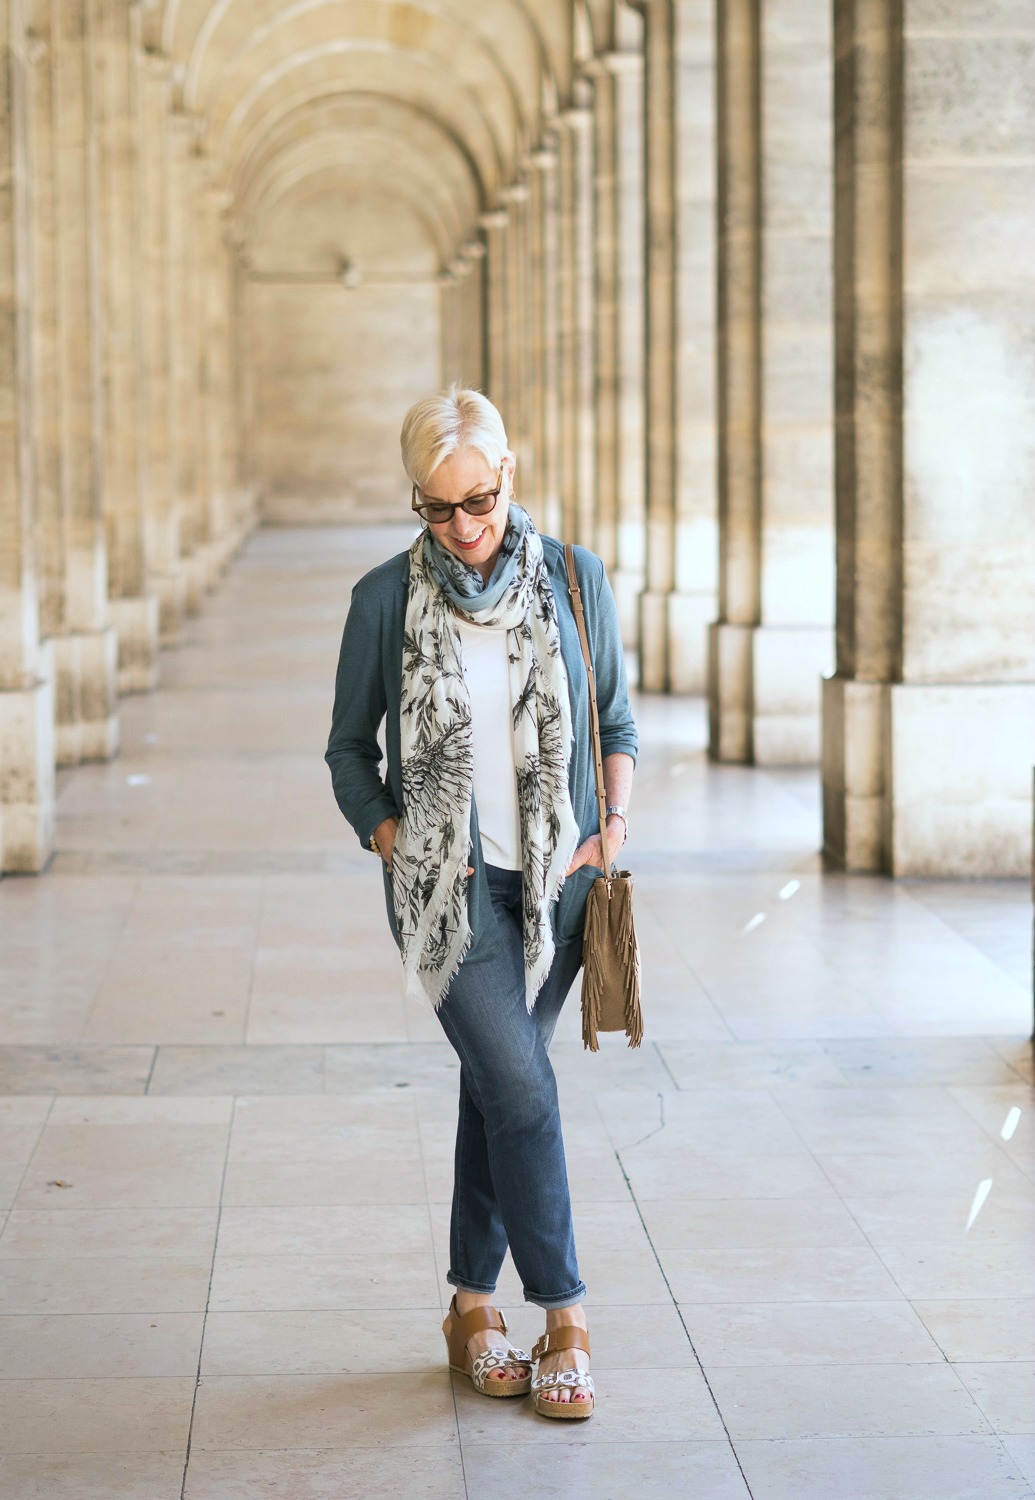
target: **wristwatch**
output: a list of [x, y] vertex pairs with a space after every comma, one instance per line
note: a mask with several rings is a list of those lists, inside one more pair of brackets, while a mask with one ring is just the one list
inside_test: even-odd
[[622, 805], [607, 805], [605, 812], [605, 816], [615, 815], [621, 817], [625, 826], [625, 839], [623, 842], [627, 841], [629, 834], [629, 824], [626, 810]]

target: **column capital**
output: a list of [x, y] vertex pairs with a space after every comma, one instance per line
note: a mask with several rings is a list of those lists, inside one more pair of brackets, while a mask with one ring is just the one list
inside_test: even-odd
[[592, 125], [593, 119], [593, 113], [591, 109], [584, 107], [574, 107], [562, 111], [558, 117], [560, 124], [571, 132], [582, 131], [588, 131]]
[[459, 253], [471, 262], [483, 259], [487, 251], [483, 240], [472, 239], [464, 242], [460, 249]]
[[510, 221], [510, 216], [505, 208], [497, 208], [483, 213], [478, 217], [478, 223], [481, 228], [488, 231], [506, 228]]
[[529, 159], [530, 165], [539, 171], [544, 172], [556, 169], [559, 160], [557, 150], [553, 144], [544, 143], [530, 153]]
[[521, 181], [516, 181], [501, 190], [499, 196], [501, 202], [508, 205], [527, 202], [529, 196], [529, 190], [527, 184]]
[[644, 56], [642, 51], [621, 50], [605, 53], [601, 60], [606, 71], [613, 75], [641, 75], [644, 70]]

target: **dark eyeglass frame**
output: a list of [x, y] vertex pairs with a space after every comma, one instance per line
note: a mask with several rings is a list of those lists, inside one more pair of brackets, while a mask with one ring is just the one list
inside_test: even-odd
[[[451, 521], [456, 510], [461, 509], [473, 516], [484, 516], [492, 513], [498, 500], [503, 484], [504, 461], [501, 462], [497, 483], [493, 490], [481, 492], [456, 503], [433, 499], [429, 501], [426, 496], [423, 503], [418, 503], [417, 496], [420, 492], [415, 482], [412, 487], [411, 502], [411, 509], [421, 516], [428, 524], [445, 525]], [[450, 514], [442, 519], [433, 519], [427, 513], [431, 506], [449, 507]], [[471, 509], [491, 498], [492, 503], [486, 510]]]

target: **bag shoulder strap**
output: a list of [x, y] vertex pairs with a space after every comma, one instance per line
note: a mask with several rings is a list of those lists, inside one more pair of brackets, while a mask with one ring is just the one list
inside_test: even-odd
[[608, 848], [606, 829], [606, 798], [604, 784], [603, 764], [594, 669], [588, 639], [581, 593], [576, 572], [573, 546], [566, 542], [564, 549], [569, 594], [577, 627], [588, 679], [590, 720], [593, 745], [597, 804], [603, 856]]

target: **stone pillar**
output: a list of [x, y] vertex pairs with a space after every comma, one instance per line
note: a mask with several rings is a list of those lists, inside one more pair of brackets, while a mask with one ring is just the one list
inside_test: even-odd
[[887, 0], [837, 0], [835, 7], [835, 164], [837, 671], [823, 686], [824, 840], [829, 855], [846, 868], [912, 876], [1021, 876], [1031, 860], [1030, 766], [1035, 730], [1035, 596], [1025, 564], [1035, 541], [1035, 385], [1030, 356], [1035, 327], [1030, 295], [1030, 246], [1035, 238], [1035, 172], [1026, 66], [1035, 38], [1031, 20], [992, 36], [981, 18], [963, 14], [907, 30], [901, 8]]
[[532, 359], [533, 420], [535, 465], [534, 487], [537, 523], [547, 535], [561, 534], [558, 303], [559, 229], [558, 179], [558, 154], [553, 148], [542, 147], [531, 155], [530, 211], [531, 231], [532, 301], [530, 320], [533, 332]]
[[461, 336], [462, 352], [462, 377], [470, 388], [482, 389], [485, 378], [483, 365], [484, 357], [484, 329], [483, 325], [485, 246], [481, 240], [470, 240], [462, 247], [461, 254], [467, 267], [464, 289]]
[[109, 623], [106, 554], [102, 501], [104, 412], [101, 383], [101, 356], [94, 43], [95, 21], [93, 0], [63, 0], [53, 8], [53, 126], [57, 231], [55, 265], [59, 305], [58, 349], [62, 512], [64, 521], [64, 611], [61, 629], [53, 636], [56, 680], [57, 761], [62, 765], [111, 757], [118, 750], [119, 728], [116, 707], [117, 634]]
[[33, 0], [29, 17], [32, 39], [27, 53], [31, 63], [29, 97], [32, 151], [31, 231], [32, 269], [32, 421], [35, 497], [34, 511], [40, 635], [47, 639], [62, 630], [64, 619], [65, 565], [65, 527], [62, 499], [58, 288], [56, 266], [57, 216], [54, 167], [53, 42], [52, 19], [53, 0]]
[[461, 378], [459, 374], [459, 282], [453, 263], [439, 274], [440, 358], [441, 369], [438, 384], [444, 388], [454, 380]]
[[104, 450], [104, 500], [111, 618], [118, 634], [118, 688], [120, 692], [151, 690], [158, 685], [159, 606], [157, 597], [148, 591], [145, 549], [146, 474], [146, 371], [142, 356], [140, 207], [138, 193], [135, 66], [130, 9], [125, 0], [98, 0], [97, 84], [99, 128], [99, 199], [101, 227], [100, 290], [103, 320]]
[[595, 404], [593, 112], [589, 105], [590, 85], [584, 84], [579, 105], [559, 115], [560, 294], [559, 299], [561, 533], [564, 539], [596, 548], [596, 459]]
[[596, 502], [593, 546], [611, 574], [617, 559], [617, 529], [618, 321], [616, 189], [615, 172], [617, 120], [612, 76], [605, 70], [603, 58], [595, 57], [583, 70], [593, 80], [594, 248], [595, 306], [595, 438]]
[[503, 413], [511, 447], [517, 458], [517, 494], [532, 484], [533, 468], [532, 454], [529, 331], [529, 190], [525, 181], [515, 181], [500, 194], [508, 212], [507, 249], [506, 333], [507, 389], [506, 408]]
[[[824, 0], [804, 0], [785, 13], [760, 6], [759, 0], [732, 0], [720, 12], [718, 33], [719, 293], [718, 354], [719, 414], [720, 611], [710, 633], [710, 752], [717, 760], [761, 763], [813, 763], [819, 752], [819, 677], [830, 665], [832, 591], [832, 472], [828, 154], [830, 33]], [[801, 111], [802, 89], [814, 107]]]
[[487, 394], [505, 416], [508, 391], [507, 381], [508, 371], [506, 341], [507, 319], [507, 231], [510, 217], [504, 209], [497, 209], [480, 216], [479, 223], [485, 235], [486, 252], [485, 289], [485, 333]]
[[174, 493], [178, 513], [182, 566], [185, 578], [185, 610], [196, 614], [207, 582], [204, 549], [207, 538], [203, 522], [197, 339], [196, 250], [192, 210], [194, 125], [188, 116], [174, 112], [167, 127], [170, 131], [167, 182], [167, 215], [170, 292], [169, 352], [174, 441], [172, 454]]
[[716, 609], [717, 518], [714, 473], [714, 257], [715, 211], [713, 126], [714, 7], [685, 0], [645, 0], [646, 321], [647, 467], [645, 590], [640, 598], [640, 686], [653, 691], [701, 692], [706, 682], [707, 629]]
[[159, 599], [160, 643], [170, 646], [180, 641], [187, 583], [180, 561], [180, 530], [173, 471], [173, 416], [170, 366], [171, 283], [170, 279], [168, 193], [168, 127], [171, 106], [170, 73], [167, 60], [150, 53], [138, 53], [138, 83], [140, 130], [141, 244], [143, 288], [142, 350], [146, 373], [144, 382], [147, 486], [144, 522], [147, 590]]
[[241, 539], [234, 512], [234, 484], [231, 437], [233, 426], [231, 403], [231, 291], [224, 214], [229, 202], [223, 192], [209, 185], [199, 201], [200, 220], [202, 323], [205, 332], [200, 351], [203, 371], [205, 427], [205, 463], [209, 545], [208, 569], [210, 584], [221, 574]]
[[35, 486], [32, 417], [31, 243], [28, 78], [30, 65], [26, 55], [25, 8], [18, 0], [0, 0], [0, 347], [5, 352], [0, 364], [0, 872], [39, 872], [48, 862], [54, 842], [55, 776], [53, 668], [51, 647], [39, 643], [32, 504]]
[[[609, 454], [613, 477], [613, 543], [600, 539], [602, 553], [609, 566], [625, 645], [635, 650], [639, 641], [639, 596], [644, 586], [645, 534], [644, 255], [643, 151], [644, 67], [642, 51], [617, 51], [605, 55], [597, 84], [598, 109], [602, 92], [610, 96], [612, 167], [612, 188], [610, 193], [613, 312], [609, 336], [613, 342], [613, 393], [608, 402], [614, 435]], [[602, 511], [605, 480], [601, 472]]]

